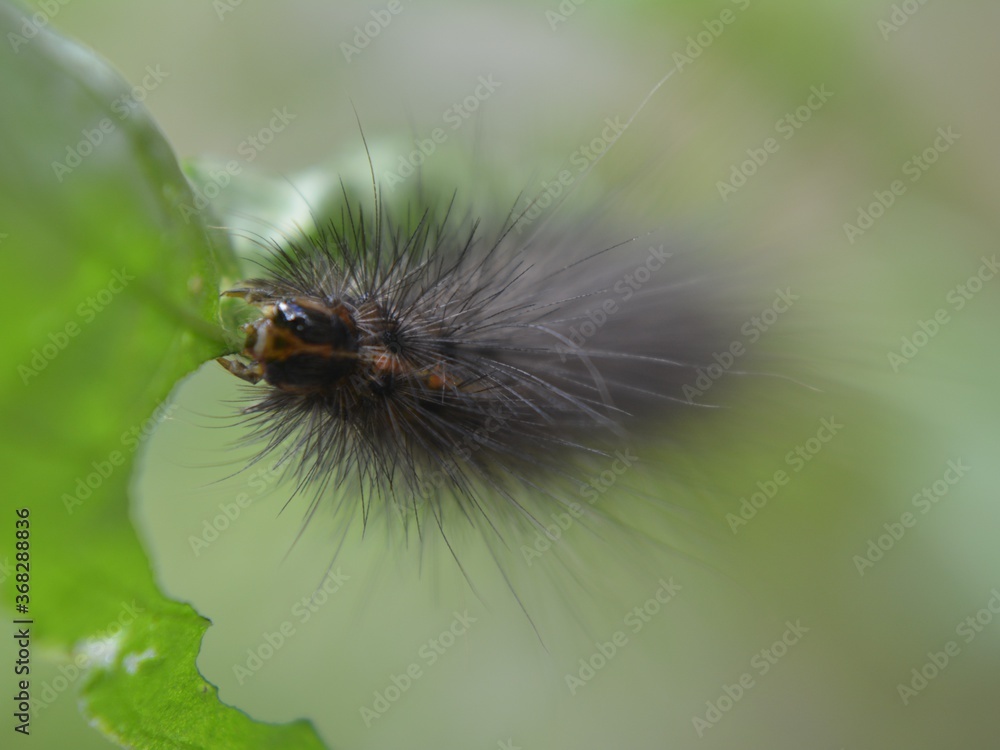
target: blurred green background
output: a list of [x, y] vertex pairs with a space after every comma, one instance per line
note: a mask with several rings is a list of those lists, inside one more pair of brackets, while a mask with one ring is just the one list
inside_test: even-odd
[[[551, 179], [608, 119], [627, 121], [662, 77], [674, 71], [580, 185], [574, 198], [609, 201], [614, 219], [637, 232], [663, 226], [728, 249], [734, 259], [761, 256], [777, 287], [794, 289], [800, 301], [760, 338], [774, 366], [819, 390], [753, 379], [737, 391], [736, 408], [670, 426], [672, 447], [650, 447], [653, 465], [628, 481], [635, 487], [698, 511], [674, 525], [691, 557], [652, 554], [631, 569], [610, 550], [573, 531], [568, 540], [587, 560], [597, 590], [616, 593], [591, 597], [560, 579], [536, 581], [513, 550], [510, 565], [537, 621], [542, 643], [510, 598], [474, 534], [458, 541], [478, 598], [443, 554], [432, 546], [423, 559], [374, 533], [362, 541], [351, 533], [334, 565], [347, 580], [306, 622], [296, 605], [321, 582], [339, 531], [320, 519], [288, 553], [302, 516], [294, 506], [279, 515], [288, 488], [268, 483], [259, 493], [246, 474], [233, 476], [232, 430], [222, 428], [237, 396], [233, 379], [212, 363], [188, 378], [170, 397], [176, 406], [141, 452], [126, 508], [125, 477], [115, 478], [118, 497], [83, 520], [56, 499], [107, 449], [88, 452], [72, 441], [68, 412], [44, 413], [46, 403], [73, 403], [73, 418], [100, 425], [111, 398], [134, 406], [134, 417], [101, 429], [113, 437], [146, 418], [176, 376], [217, 351], [218, 345], [178, 337], [162, 355], [123, 306], [100, 323], [128, 328], [109, 352], [94, 335], [53, 361], [50, 371], [25, 385], [15, 370], [104, 278], [101, 227], [111, 249], [149, 235], [148, 274], [136, 293], [161, 299], [180, 287], [210, 309], [212, 273], [166, 273], [186, 261], [177, 254], [206, 240], [178, 216], [163, 216], [160, 230], [131, 226], [156, 197], [66, 199], [87, 218], [48, 215], [53, 159], [28, 141], [4, 145], [1, 243], [16, 312], [4, 332], [14, 357], [3, 385], [5, 457], [14, 478], [3, 505], [31, 505], [42, 529], [36, 561], [49, 580], [49, 640], [36, 643], [41, 683], [70, 660], [69, 651], [107, 624], [120, 602], [148, 594], [142, 551], [157, 582], [212, 621], [196, 663], [223, 701], [270, 723], [309, 719], [330, 748], [994, 748], [1000, 735], [1000, 511], [997, 502], [997, 6], [988, 2], [52, 3], [50, 28], [79, 40], [119, 71], [201, 185], [218, 165], [236, 162], [233, 186], [213, 202], [213, 209], [264, 233], [260, 219], [286, 226], [308, 212], [285, 180], [323, 201], [331, 176], [365, 180], [359, 118], [380, 174], [393, 169], [436, 126], [452, 133], [427, 163], [428, 180], [439, 186], [490, 185], [504, 214], [521, 189], [530, 193]], [[38, 715], [28, 747], [107, 747], [85, 724], [70, 693]], [[565, 680], [620, 629], [628, 642], [574, 695]], [[389, 710], [366, 724], [362, 710], [414, 663], [421, 673]], [[681, 591], [635, 633], [624, 618], [658, 591], [662, 577]], [[466, 610], [478, 620], [431, 664], [421, 649]], [[790, 478], [745, 524], [732, 533], [741, 502], [783, 470]], [[295, 632], [249, 678], [233, 671], [288, 621]], [[489, 75], [501, 84], [452, 132], [445, 117]], [[103, 392], [95, 388], [133, 363], [167, 362], [160, 380], [137, 363], [131, 391]], [[204, 550], [191, 547], [243, 492], [251, 499]], [[135, 522], [143, 549], [95, 563]], [[21, 80], [26, 50], [2, 58], [4, 81]], [[843, 425], [813, 456], [808, 446], [826, 418]], [[904, 702], [898, 685], [917, 685], [911, 669], [935, 675]], [[787, 648], [775, 645], [791, 622], [809, 630]], [[191, 735], [136, 747], [202, 747]], [[941, 484], [951, 461], [970, 467], [954, 484]], [[32, 112], [8, 108], [0, 123], [31, 122]], [[313, 747], [298, 734], [268, 746]], [[68, 96], [60, 87], [34, 92], [50, 102]], [[215, 273], [235, 273], [221, 249]], [[281, 124], [260, 148], [249, 139]], [[167, 680], [138, 668], [128, 679]], [[946, 667], [928, 668], [953, 643]], [[89, 622], [93, 599], [108, 600]]]

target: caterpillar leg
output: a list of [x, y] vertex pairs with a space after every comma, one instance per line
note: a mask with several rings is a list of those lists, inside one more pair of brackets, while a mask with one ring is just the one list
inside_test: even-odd
[[264, 377], [264, 366], [260, 363], [256, 363], [249, 365], [237, 360], [220, 357], [215, 360], [232, 374], [241, 379], [252, 384], [258, 383]]

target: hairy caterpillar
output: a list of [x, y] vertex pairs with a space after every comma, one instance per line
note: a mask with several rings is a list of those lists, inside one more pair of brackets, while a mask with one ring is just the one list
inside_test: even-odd
[[217, 360], [230, 372], [253, 385], [244, 413], [251, 426], [250, 442], [257, 442], [295, 477], [299, 489], [312, 495], [307, 521], [329, 496], [336, 511], [349, 512], [360, 504], [365, 525], [374, 516], [413, 520], [419, 534], [428, 517], [446, 539], [451, 516], [483, 529], [488, 538], [503, 540], [543, 528], [551, 513], [574, 505], [594, 491], [583, 479], [597, 464], [618, 458], [648, 436], [662, 435], [676, 412], [706, 405], [694, 384], [729, 341], [724, 311], [737, 309], [732, 293], [707, 260], [647, 235], [617, 242], [604, 239], [594, 216], [574, 227], [550, 228], [548, 221], [522, 238], [513, 210], [492, 231], [476, 218], [457, 219], [454, 198], [439, 205], [426, 198], [397, 215], [386, 206], [376, 187], [372, 208], [343, 189], [340, 216], [317, 223], [317, 231], [266, 243], [265, 273], [225, 292], [248, 303], [255, 311], [240, 355]]

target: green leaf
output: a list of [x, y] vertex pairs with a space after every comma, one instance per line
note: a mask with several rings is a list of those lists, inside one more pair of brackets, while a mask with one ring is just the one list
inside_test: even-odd
[[[304, 721], [281, 727], [254, 722], [238, 711], [220, 704], [215, 687], [205, 682], [193, 668], [194, 654], [203, 634], [205, 621], [193, 616], [187, 606], [166, 604], [149, 616], [144, 616], [119, 640], [114, 641], [106, 650], [114, 650], [113, 663], [106, 668], [93, 669], [84, 691], [86, 712], [95, 718], [95, 724], [106, 734], [124, 745], [152, 750], [186, 748], [322, 748], [311, 725]], [[84, 654], [100, 646], [92, 643], [83, 649]], [[136, 683], [144, 685], [142, 689], [132, 688]]]
[[[65, 660], [76, 646], [69, 684], [82, 687], [83, 703], [94, 724], [120, 744], [140, 748], [322, 747], [308, 723], [271, 727], [219, 702], [215, 689], [198, 674], [195, 661], [207, 622], [187, 606], [162, 597], [128, 517], [128, 484], [144, 436], [170, 412], [160, 406], [176, 382], [205, 360], [228, 350], [219, 323], [218, 295], [221, 277], [235, 273], [229, 246], [216, 247], [198, 214], [182, 209], [194, 201], [169, 146], [144, 109], [129, 98], [130, 86], [89, 51], [52, 33], [7, 4], [0, 5], [0, 89], [4, 94], [0, 125], [0, 250], [5, 272], [2, 338], [7, 366], [0, 371], [0, 445], [5, 483], [0, 512], [0, 560], [14, 561], [14, 508], [30, 509], [30, 600], [26, 617], [32, 619], [33, 658], [40, 660], [43, 646], [58, 646]], [[70, 697], [32, 685], [34, 735], [43, 734], [46, 707]], [[15, 602], [14, 576], [3, 587], [3, 607]]]

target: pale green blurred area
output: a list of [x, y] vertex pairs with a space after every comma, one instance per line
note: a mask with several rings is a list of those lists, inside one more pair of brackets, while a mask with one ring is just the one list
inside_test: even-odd
[[[375, 534], [346, 543], [335, 563], [351, 579], [306, 623], [291, 609], [321, 581], [336, 532], [319, 519], [285, 558], [299, 528], [304, 497], [279, 516], [287, 488], [258, 496], [206, 550], [195, 556], [188, 540], [247, 488], [246, 475], [210, 484], [233, 471], [232, 432], [224, 419], [237, 392], [232, 378], [210, 364], [178, 391], [179, 411], [149, 445], [135, 515], [165, 590], [213, 620], [198, 665], [227, 701], [266, 721], [310, 717], [332, 748], [378, 748], [526, 748], [990, 748], [1000, 734], [1000, 618], [966, 644], [955, 628], [987, 603], [1000, 583], [995, 336], [1000, 278], [988, 282], [959, 312], [946, 297], [996, 251], [998, 179], [996, 5], [929, 1], [886, 39], [877, 24], [892, 14], [892, 3], [649, 3], [585, 3], [553, 30], [544, 13], [558, 4], [410, 3], [348, 64], [340, 48], [382, 3], [244, 3], [220, 19], [211, 3], [68, 3], [52, 25], [92, 46], [137, 85], [151, 65], [169, 73], [145, 102], [181, 158], [241, 159], [239, 145], [283, 107], [296, 118], [251, 165], [289, 177], [316, 164], [355, 175], [366, 168], [355, 110], [379, 165], [391, 165], [489, 73], [503, 84], [426, 165], [438, 180], [488, 179], [511, 202], [520, 189], [536, 190], [612, 116], [626, 120], [704, 26], [729, 7], [736, 18], [694, 61], [668, 79], [577, 191], [579, 201], [609, 194], [623, 223], [701, 233], [736, 253], [777, 257], [774, 287], [792, 287], [801, 299], [757, 344], [820, 393], [769, 379], [747, 381], [734, 409], [674, 425], [665, 465], [629, 482], [690, 507], [702, 498], [704, 509], [677, 527], [695, 561], [653, 554], [635, 577], [621, 578], [613, 554], [575, 533], [566, 543], [588, 559], [601, 599], [539, 579], [515, 550], [508, 559], [542, 635], [542, 645], [471, 534], [458, 537], [477, 597], [437, 544], [424, 560]], [[571, 696], [564, 679], [641, 604], [671, 575], [683, 588], [587, 685]], [[724, 517], [766, 479], [832, 415], [845, 427], [734, 537]], [[973, 468], [862, 577], [852, 559], [913, 505], [912, 496], [941, 477], [952, 458]], [[814, 85], [834, 94], [736, 193], [723, 202], [716, 184], [775, 132], [775, 121], [806, 102]], [[421, 678], [369, 729], [358, 712], [412, 662], [424, 667]], [[842, 227], [896, 179], [906, 180], [907, 192], [853, 245]], [[906, 706], [896, 688], [950, 639], [960, 643], [960, 654]], [[256, 674], [239, 685], [232, 668], [286, 619], [297, 632]], [[431, 667], [419, 656], [421, 645], [450, 625], [453, 610], [468, 610], [479, 621]], [[951, 320], [896, 374], [886, 356], [943, 307]], [[691, 722], [747, 671], [756, 685], [701, 738]], [[789, 619], [810, 630], [765, 676], [750, 666], [755, 654], [781, 636]], [[914, 184], [902, 169], [948, 126], [962, 137]], [[472, 151], [487, 165], [475, 171], [453, 166]]]

